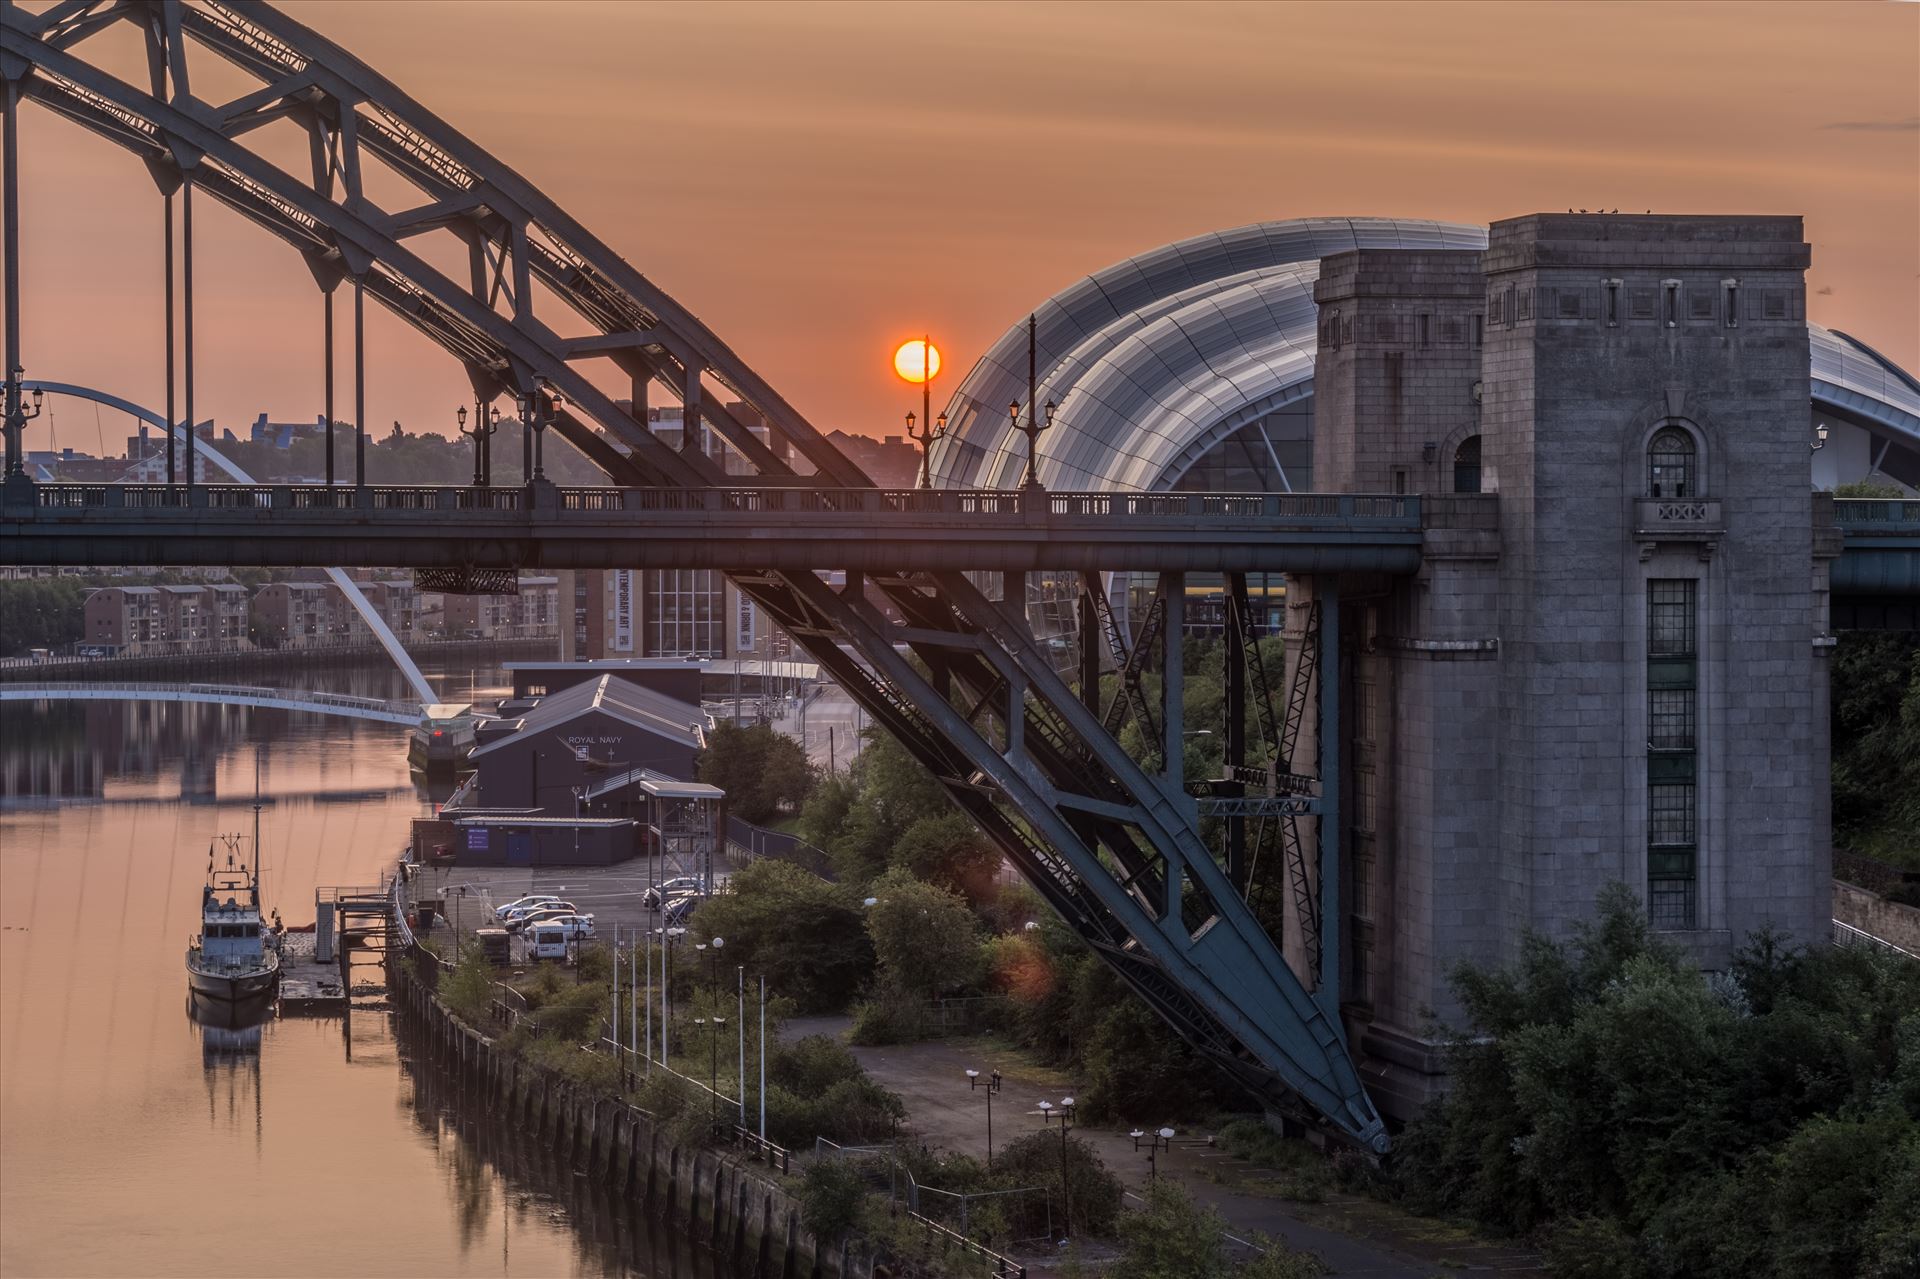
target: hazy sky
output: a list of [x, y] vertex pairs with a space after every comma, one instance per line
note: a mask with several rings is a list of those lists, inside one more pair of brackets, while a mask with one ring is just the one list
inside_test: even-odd
[[[377, 3], [306, 0], [286, 8], [360, 57], [527, 178], [709, 324], [820, 428], [892, 434], [920, 397], [891, 374], [892, 345], [928, 329], [949, 357], [938, 400], [1005, 327], [1076, 277], [1176, 238], [1259, 220], [1311, 215], [1397, 215], [1481, 222], [1547, 208], [1804, 214], [1813, 251], [1809, 313], [1920, 369], [1920, 4], [1333, 5]], [[160, 201], [137, 161], [34, 106], [23, 115], [25, 359], [30, 375], [89, 383], [155, 406], [163, 402]], [[313, 418], [320, 408], [320, 302], [295, 255], [209, 201], [200, 201], [198, 408], [239, 430], [263, 409], [276, 419]], [[379, 312], [370, 323], [368, 422], [450, 432], [466, 379], [441, 351]], [[126, 424], [72, 402], [55, 410], [59, 444], [116, 450]], [[195, 90], [214, 101], [251, 87], [208, 71]], [[350, 368], [342, 362], [339, 405], [348, 413]], [[45, 418], [28, 433], [33, 448], [48, 442]]]

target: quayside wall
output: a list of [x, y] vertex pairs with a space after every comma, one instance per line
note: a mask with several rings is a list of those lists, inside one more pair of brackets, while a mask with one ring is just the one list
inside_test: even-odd
[[455, 1076], [470, 1093], [478, 1092], [492, 1117], [529, 1140], [537, 1141], [591, 1179], [605, 1194], [624, 1201], [679, 1231], [686, 1240], [706, 1248], [735, 1273], [765, 1279], [874, 1279], [873, 1257], [845, 1243], [822, 1246], [802, 1222], [798, 1203], [764, 1172], [720, 1150], [677, 1146], [663, 1137], [650, 1114], [619, 1099], [596, 1093], [518, 1058], [454, 1016], [416, 974], [409, 959], [397, 957], [388, 969], [394, 1007], [412, 1023], [434, 1067]]

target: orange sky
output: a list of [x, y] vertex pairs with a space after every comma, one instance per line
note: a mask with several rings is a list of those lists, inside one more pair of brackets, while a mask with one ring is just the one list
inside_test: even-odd
[[[1073, 278], [1181, 236], [1273, 217], [1383, 214], [1475, 221], [1562, 208], [1804, 214], [1814, 252], [1809, 313], [1920, 369], [1920, 5], [1338, 5], [355, 3], [303, 1], [286, 8], [361, 57], [530, 180], [701, 317], [821, 428], [892, 434], [920, 398], [890, 372], [893, 343], [928, 329], [949, 358], [940, 400], [999, 332]], [[22, 117], [25, 351], [29, 375], [89, 383], [152, 405], [162, 403], [160, 201], [141, 168], [119, 150], [31, 106]], [[239, 430], [258, 413], [309, 420], [319, 412], [319, 303], [302, 264], [275, 241], [201, 201], [198, 407]], [[382, 313], [370, 323], [369, 423], [448, 432], [466, 381], [453, 361]], [[62, 445], [116, 451], [126, 425], [64, 403], [51, 422]], [[201, 97], [250, 87], [206, 78]], [[45, 418], [28, 431], [31, 448], [48, 443]], [[339, 412], [351, 403], [343, 362]]]

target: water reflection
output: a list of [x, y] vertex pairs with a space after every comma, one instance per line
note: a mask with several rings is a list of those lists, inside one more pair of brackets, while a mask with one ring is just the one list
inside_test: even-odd
[[233, 1128], [244, 1111], [250, 1111], [255, 1148], [258, 1152], [263, 1134], [261, 1055], [264, 1025], [274, 1010], [268, 995], [241, 1001], [224, 1001], [202, 998], [190, 990], [186, 1002], [188, 1020], [198, 1029], [210, 1124], [219, 1125], [223, 1116], [227, 1127]]
[[410, 1112], [412, 1123], [439, 1153], [447, 1169], [447, 1191], [464, 1252], [479, 1247], [497, 1208], [500, 1219], [498, 1238], [503, 1272], [509, 1269], [515, 1232], [569, 1225], [575, 1242], [574, 1273], [643, 1279], [736, 1279], [741, 1273], [621, 1199], [616, 1199], [539, 1143], [490, 1118], [486, 1099], [436, 1067], [401, 1021], [400, 1056], [413, 1085]]
[[[0, 1275], [191, 1275], [339, 1272], [424, 1275], [676, 1274], [577, 1230], [619, 1234], [615, 1212], [575, 1206], [568, 1173], [522, 1172], [452, 1119], [420, 1120], [420, 1099], [379, 996], [356, 997], [350, 1017], [256, 1020], [187, 1007], [179, 951], [196, 929], [207, 838], [249, 822], [256, 758], [268, 811], [263, 826], [265, 898], [295, 928], [312, 920], [315, 886], [376, 882], [429, 800], [409, 779], [403, 728], [253, 708], [108, 703], [0, 704]], [[209, 1191], [217, 1183], [244, 1186], [248, 1230], [268, 1250], [208, 1246], [234, 1228], [234, 1201]], [[384, 674], [357, 682], [327, 669], [310, 686], [373, 692]], [[378, 955], [354, 955], [354, 983], [375, 978]]]

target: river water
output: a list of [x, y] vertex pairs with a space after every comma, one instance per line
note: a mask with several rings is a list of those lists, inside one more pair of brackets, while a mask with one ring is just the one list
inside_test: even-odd
[[[376, 884], [398, 855], [410, 818], [429, 813], [434, 797], [408, 776], [406, 730], [373, 723], [242, 707], [112, 703], [0, 704], [0, 1275], [17, 1276], [148, 1275], [629, 1275], [679, 1279], [708, 1272], [707, 1262], [655, 1228], [598, 1200], [584, 1182], [515, 1138], [447, 1107], [378, 999], [363, 1000], [348, 1019], [276, 1019], [242, 1031], [197, 1025], [187, 1010], [183, 950], [198, 926], [198, 902], [211, 838], [250, 830], [256, 771], [263, 800], [264, 898], [291, 926], [311, 922], [316, 885]], [[318, 672], [314, 683], [331, 691], [402, 695], [387, 671]], [[442, 694], [457, 698], [476, 678], [463, 673]], [[484, 697], [499, 672], [480, 673], [477, 692]]]

